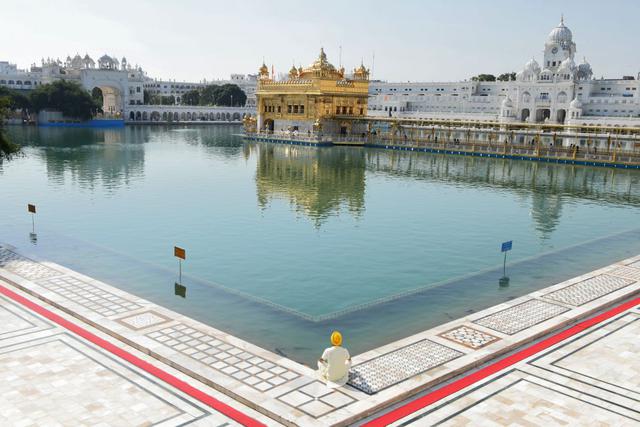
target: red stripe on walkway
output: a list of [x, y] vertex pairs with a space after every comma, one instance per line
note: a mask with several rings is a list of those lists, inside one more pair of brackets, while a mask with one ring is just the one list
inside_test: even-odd
[[35, 303], [0, 285], [0, 292], [6, 296], [35, 312], [65, 328], [139, 368], [214, 409], [241, 424], [248, 427], [261, 426], [266, 425], [244, 414], [204, 392], [197, 389], [185, 382], [107, 341]]
[[386, 426], [412, 414], [417, 411], [467, 387], [514, 364], [519, 362], [558, 343], [591, 327], [640, 304], [640, 297], [617, 306], [592, 318], [588, 319], [533, 345], [483, 368], [477, 371], [412, 401], [365, 424], [361, 427], [371, 427]]

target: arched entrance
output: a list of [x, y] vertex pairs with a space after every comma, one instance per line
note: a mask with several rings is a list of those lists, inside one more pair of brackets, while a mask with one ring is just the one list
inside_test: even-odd
[[101, 85], [93, 87], [91, 94], [94, 100], [101, 105], [103, 114], [111, 116], [119, 115], [121, 113], [123, 106], [122, 93], [119, 88], [108, 86], [103, 86]]
[[274, 121], [271, 119], [266, 119], [264, 123], [264, 129], [268, 132], [273, 132], [274, 130]]
[[551, 113], [550, 109], [538, 109], [536, 112], [536, 122], [543, 122], [551, 117]]
[[530, 114], [530, 110], [527, 108], [526, 108], [522, 110], [521, 115], [521, 121], [525, 122], [526, 121], [529, 119]]
[[559, 109], [557, 112], [557, 122], [560, 123], [564, 123], [566, 118], [566, 110], [564, 109]]

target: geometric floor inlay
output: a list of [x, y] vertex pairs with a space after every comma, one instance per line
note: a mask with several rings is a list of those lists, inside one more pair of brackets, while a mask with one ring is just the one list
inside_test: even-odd
[[236, 379], [262, 392], [267, 391], [299, 377], [299, 374], [281, 366], [268, 361], [258, 356], [183, 324], [179, 324], [146, 334], [150, 338], [220, 372]]
[[6, 249], [0, 249], [0, 267], [29, 280], [36, 280], [61, 275], [63, 273], [26, 258]]
[[463, 353], [443, 345], [425, 339], [354, 366], [349, 372], [349, 385], [354, 387], [368, 394], [372, 394], [443, 364], [463, 355]]
[[632, 280], [611, 276], [606, 274], [602, 274], [544, 295], [544, 298], [575, 306], [579, 306], [634, 283]]
[[153, 326], [172, 320], [160, 314], [153, 311], [149, 311], [137, 314], [131, 316], [117, 319], [118, 322], [132, 329], [137, 330]]
[[568, 308], [562, 306], [539, 300], [532, 299], [520, 304], [505, 309], [474, 321], [473, 323], [510, 335], [517, 333], [537, 324], [552, 318], [569, 310]]
[[610, 274], [614, 274], [620, 276], [626, 277], [637, 281], [640, 280], [640, 268], [635, 268], [639, 263], [635, 263], [630, 266], [621, 266], [609, 271]]
[[438, 336], [463, 345], [470, 348], [477, 349], [485, 346], [500, 339], [499, 338], [485, 332], [480, 331], [470, 327], [463, 325], [443, 333]]
[[64, 276], [55, 278], [40, 280], [35, 283], [74, 302], [89, 310], [96, 312], [106, 317], [135, 310], [142, 307], [138, 304], [111, 293], [91, 284], [70, 276]]
[[341, 408], [355, 401], [355, 399], [338, 390], [329, 388], [323, 382], [315, 381], [287, 393], [277, 398], [285, 403], [302, 411], [316, 418], [317, 418], [327, 413]]

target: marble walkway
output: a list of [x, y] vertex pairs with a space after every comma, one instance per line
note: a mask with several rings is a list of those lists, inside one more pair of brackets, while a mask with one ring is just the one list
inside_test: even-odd
[[[640, 290], [640, 255], [409, 337], [354, 357], [349, 384], [339, 390], [329, 389], [319, 382], [311, 369], [228, 334], [59, 265], [23, 254], [6, 245], [0, 247], [0, 287], [47, 309], [109, 342], [116, 353], [127, 352], [153, 365], [147, 371], [81, 338], [62, 325], [30, 312], [10, 298], [0, 297], [0, 313], [10, 313], [0, 327], [0, 350], [7, 349], [5, 363], [0, 363], [0, 384], [20, 384], [11, 400], [0, 401], [0, 418], [12, 416], [13, 421], [32, 413], [42, 417], [74, 416], [72, 424], [98, 424], [101, 419], [93, 416], [94, 402], [106, 425], [120, 424], [121, 417], [133, 417], [125, 425], [200, 423], [211, 425], [242, 423], [246, 425], [299, 425], [306, 426], [349, 425], [395, 405], [551, 333], [638, 294]], [[484, 393], [496, 396], [495, 401], [526, 409], [542, 396], [571, 403], [566, 416], [579, 415], [584, 408], [564, 394], [553, 395], [539, 382], [552, 380], [552, 373], [540, 374], [544, 368], [532, 365], [513, 369], [498, 379], [494, 391], [466, 395], [447, 406], [454, 407]], [[398, 423], [430, 423], [443, 413], [427, 408]], [[166, 383], [154, 369], [166, 372], [200, 391], [195, 394], [175, 382]], [[122, 368], [119, 382], [104, 371], [108, 359]], [[132, 412], [131, 395], [143, 397]], [[626, 354], [637, 354], [637, 347], [625, 346]], [[595, 356], [583, 353], [584, 365]], [[30, 333], [30, 324], [44, 325]], [[76, 395], [66, 395], [65, 389], [75, 389]], [[616, 387], [623, 384], [617, 379], [609, 378]], [[31, 392], [35, 396], [30, 407], [27, 402]], [[57, 398], [37, 399], [46, 393]], [[555, 359], [545, 365], [561, 366]], [[440, 418], [462, 420], [449, 414]], [[523, 401], [513, 400], [520, 396], [531, 396]], [[35, 404], [44, 399], [50, 407]], [[606, 363], [591, 368], [605, 370]], [[527, 376], [538, 373], [540, 381]], [[618, 361], [610, 350], [611, 363]], [[638, 380], [637, 370], [629, 381]], [[597, 373], [584, 371], [587, 377]], [[212, 399], [220, 404], [206, 404]], [[615, 342], [622, 345], [624, 337]]]

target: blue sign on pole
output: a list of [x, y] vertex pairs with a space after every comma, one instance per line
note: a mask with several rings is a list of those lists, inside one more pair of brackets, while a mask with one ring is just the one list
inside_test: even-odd
[[512, 248], [512, 241], [506, 241], [508, 242], [503, 242], [501, 248], [501, 252], [506, 252], [511, 250]]

